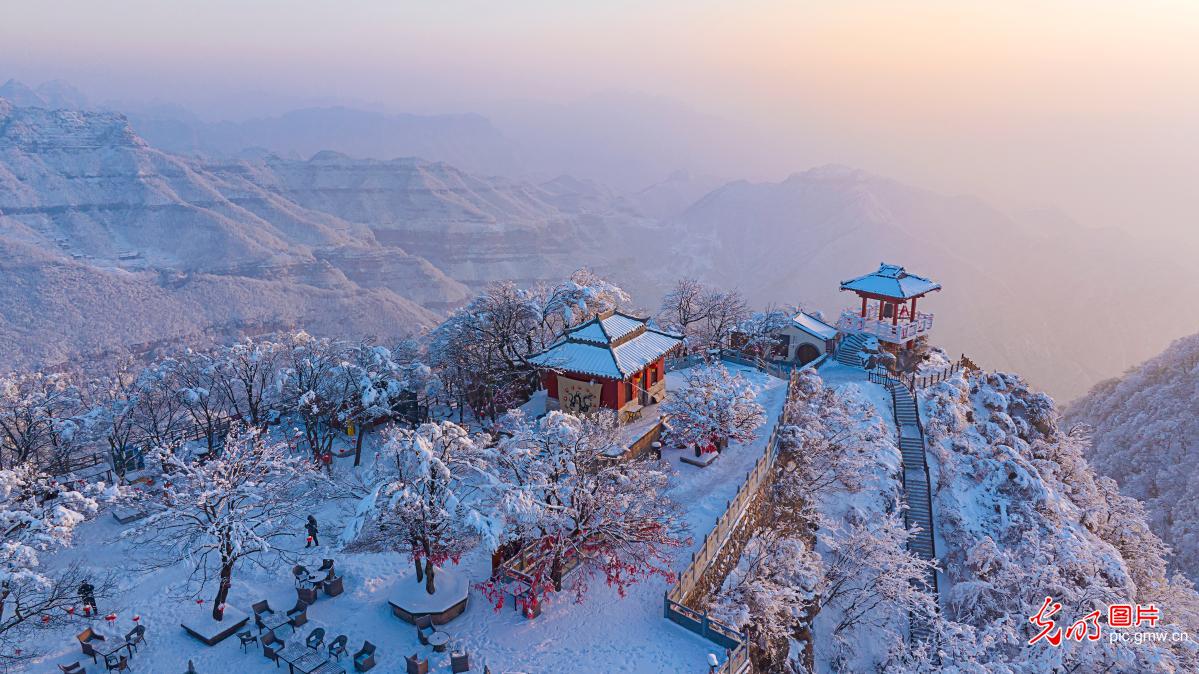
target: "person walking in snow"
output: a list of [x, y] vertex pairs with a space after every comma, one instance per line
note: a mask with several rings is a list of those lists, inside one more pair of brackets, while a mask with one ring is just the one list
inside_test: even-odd
[[97, 613], [96, 601], [94, 594], [94, 586], [90, 584], [86, 579], [80, 585], [78, 589], [78, 593], [85, 610], [89, 609], [93, 615]]
[[306, 547], [319, 546], [318, 533], [318, 527], [317, 522], [314, 516], [309, 514], [305, 526], [308, 536]]

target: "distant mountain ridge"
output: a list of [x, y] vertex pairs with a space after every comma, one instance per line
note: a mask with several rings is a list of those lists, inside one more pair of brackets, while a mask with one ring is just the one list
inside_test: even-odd
[[691, 274], [742, 289], [754, 302], [808, 302], [829, 312], [830, 320], [852, 303], [838, 291], [838, 281], [875, 269], [882, 260], [940, 280], [945, 289], [924, 299], [923, 310], [936, 313], [932, 339], [955, 353], [965, 352], [986, 366], [1016, 370], [1066, 400], [1080, 394], [1094, 382], [1160, 350], [1174, 336], [1199, 331], [1199, 317], [1189, 312], [1147, 311], [1142, 302], [1167, 288], [1180, 293], [1199, 292], [1199, 281], [1184, 251], [1150, 250], [1122, 232], [1088, 229], [1070, 221], [1048, 230], [1036, 220], [1017, 220], [974, 197], [941, 195], [850, 168], [826, 165], [772, 183], [730, 182], [710, 192], [670, 221], [678, 242], [672, 252], [676, 264]]
[[[574, 242], [596, 233], [579, 229], [577, 219], [543, 200], [552, 196], [532, 185], [501, 179], [481, 179], [442, 163], [419, 160], [358, 160], [325, 151], [304, 162], [279, 158], [210, 162], [165, 153], [142, 140], [117, 113], [20, 107], [0, 99], [0, 242], [9, 247], [9, 282], [0, 289], [0, 342], [9, 344], [2, 367], [49, 363], [121, 344], [139, 344], [169, 337], [300, 325], [346, 333], [391, 335], [410, 333], [432, 324], [438, 313], [467, 299], [471, 287], [522, 274], [531, 279], [566, 274], [580, 264], [572, 254]], [[79, 315], [79, 329], [67, 335], [52, 329], [54, 316]], [[85, 286], [106, 298], [96, 306], [81, 306]], [[409, 243], [437, 261], [404, 249]], [[121, 296], [139, 304], [138, 310], [122, 305]]]
[[[1156, 352], [1173, 336], [1199, 331], [1199, 317], [1187, 312], [1144, 312], [1141, 301], [1167, 287], [1182, 293], [1199, 290], [1184, 251], [1150, 250], [1118, 232], [1089, 230], [1050, 212], [1012, 218], [975, 198], [938, 194], [842, 166], [819, 167], [776, 182], [721, 181], [677, 172], [647, 188], [625, 192], [570, 174], [536, 182], [473, 172], [446, 162], [415, 158], [363, 159], [323, 149], [305, 160], [251, 147], [223, 157], [185, 157], [165, 151], [142, 138], [123, 115], [108, 112], [16, 106], [0, 101], [0, 237], [90, 269], [168, 279], [211, 277], [214, 287], [245, 279], [334, 293], [329, 310], [347, 317], [343, 330], [354, 330], [357, 293], [385, 296], [398, 311], [391, 331], [417, 330], [491, 280], [510, 279], [528, 285], [590, 265], [630, 289], [640, 306], [652, 310], [672, 280], [687, 275], [743, 291], [754, 304], [807, 302], [833, 319], [845, 304], [836, 282], [891, 261], [940, 280], [945, 288], [921, 307], [937, 314], [933, 339], [988, 366], [1017, 370], [1057, 395], [1073, 397], [1098, 380]], [[247, 323], [270, 321], [272, 294], [263, 292], [260, 303], [243, 311]], [[27, 332], [28, 349], [11, 357], [33, 362], [53, 348]]]
[[405, 157], [417, 157], [447, 162], [473, 172], [491, 174], [516, 172], [520, 163], [519, 154], [514, 145], [483, 116], [470, 114], [415, 115], [382, 113], [342, 107], [316, 107], [296, 110], [279, 115], [237, 122], [227, 121], [209, 123], [175, 111], [145, 111], [128, 114], [131, 124], [151, 144], [173, 153], [218, 158], [235, 157], [250, 147], [292, 158], [305, 158], [330, 149], [352, 156], [384, 160]]

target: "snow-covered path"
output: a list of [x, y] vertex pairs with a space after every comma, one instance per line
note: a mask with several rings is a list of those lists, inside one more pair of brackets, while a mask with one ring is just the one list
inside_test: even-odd
[[[477, 672], [487, 663], [495, 674], [521, 672], [532, 674], [575, 672], [582, 674], [687, 672], [704, 670], [706, 654], [720, 648], [663, 618], [664, 582], [656, 579], [633, 586], [623, 600], [598, 577], [583, 602], [577, 605], [569, 595], [554, 597], [535, 621], [522, 618], [509, 605], [498, 613], [473, 589], [466, 613], [445, 627], [455, 646], [468, 649]], [[418, 653], [431, 655], [431, 671], [448, 671], [448, 656], [419, 645], [412, 627], [392, 616], [386, 602], [393, 585], [411, 566], [399, 554], [331, 554], [345, 578], [346, 593], [336, 598], [321, 597], [309, 610], [309, 624], [300, 629], [303, 634], [320, 625], [331, 637], [346, 633], [352, 653], [367, 639], [378, 645], [376, 673], [404, 672], [403, 655]], [[184, 634], [178, 625], [183, 616], [201, 609], [192, 602], [168, 595], [167, 588], [182, 582], [182, 571], [176, 567], [145, 578], [128, 573], [115, 606], [101, 606], [102, 613], [115, 609], [119, 616], [113, 632], [131, 630], [135, 613], [147, 627], [147, 643], [133, 658], [134, 671], [171, 674], [185, 671], [190, 658], [201, 674], [266, 673], [280, 671], [253, 646], [244, 655], [235, 637], [209, 649]], [[705, 533], [711, 528], [761, 453], [784, 402], [785, 382], [748, 368], [728, 366], [749, 378], [760, 390], [759, 401], [766, 409], [768, 421], [751, 444], [730, 446], [710, 467], [701, 469], [679, 462], [677, 449], [665, 451], [676, 477], [670, 493], [681, 505], [696, 542], [676, 554], [675, 570], [682, 570]], [[55, 557], [56, 564], [75, 559], [95, 568], [127, 569], [128, 545], [118, 539], [122, 527], [108, 515], [79, 529], [80, 545]], [[289, 567], [281, 565], [268, 571], [246, 567], [237, 571], [229, 602], [245, 610], [254, 602], [266, 598], [274, 609], [288, 609], [296, 602]], [[93, 672], [91, 658], [83, 658], [72, 633], [43, 634], [46, 643], [30, 645], [49, 652], [22, 672], [55, 672], [54, 664], [80, 660]], [[318, 515], [329, 544], [353, 512], [349, 501], [342, 506], [332, 505]], [[463, 560], [461, 567], [477, 581], [485, 579], [491, 569], [489, 556], [480, 552]], [[668, 373], [668, 387], [679, 387], [686, 372]], [[317, 567], [324, 553], [315, 553], [306, 564]]]

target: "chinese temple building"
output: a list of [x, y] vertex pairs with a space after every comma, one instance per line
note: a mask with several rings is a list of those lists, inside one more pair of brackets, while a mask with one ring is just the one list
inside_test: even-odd
[[681, 336], [648, 326], [647, 320], [616, 311], [608, 311], [566, 331], [554, 344], [529, 360], [541, 369], [542, 383], [551, 402], [556, 401], [561, 410], [573, 412], [589, 412], [604, 408], [625, 412], [661, 402], [665, 399], [665, 356], [681, 344]]
[[836, 327], [843, 333], [875, 336], [884, 348], [895, 351], [912, 348], [918, 339], [928, 336], [933, 324], [933, 314], [917, 312], [917, 301], [928, 293], [942, 289], [940, 284], [928, 278], [907, 272], [902, 266], [882, 263], [877, 271], [840, 283], [840, 290], [854, 292], [860, 299], [860, 308], [847, 309], [841, 313]]

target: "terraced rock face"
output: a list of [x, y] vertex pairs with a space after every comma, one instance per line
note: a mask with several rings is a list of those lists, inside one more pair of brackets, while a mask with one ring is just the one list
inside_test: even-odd
[[[339, 334], [390, 336], [414, 332], [488, 282], [505, 278], [527, 283], [566, 275], [583, 265], [621, 259], [618, 247], [625, 240], [613, 232], [639, 220], [633, 213], [602, 213], [603, 193], [585, 203], [558, 202], [562, 192], [515, 181], [474, 176], [447, 165], [415, 159], [360, 160], [325, 151], [306, 161], [268, 157], [245, 161], [206, 161], [173, 155], [146, 144], [120, 114], [14, 106], [0, 98], [0, 240], [20, 269], [0, 291], [0, 341], [10, 347], [0, 358], [0, 367], [50, 362], [168, 339], [217, 336], [292, 326], [321, 326]], [[77, 333], [54, 328], [54, 316], [76, 315], [81, 321]], [[80, 304], [99, 296], [106, 312]]]

